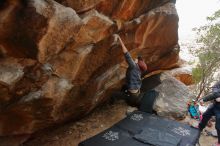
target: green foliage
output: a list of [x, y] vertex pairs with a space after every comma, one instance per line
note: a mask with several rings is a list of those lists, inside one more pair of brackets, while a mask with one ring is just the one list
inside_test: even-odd
[[212, 15], [213, 16], [207, 17], [208, 24], [200, 27], [198, 28], [194, 28], [194, 31], [196, 31], [198, 36], [197, 42], [202, 46], [193, 53], [198, 57], [199, 61], [196, 67], [194, 68], [192, 73], [193, 75], [194, 80], [197, 85], [199, 97], [202, 92], [204, 92], [208, 91], [209, 87], [215, 79], [216, 73], [219, 69], [220, 65], [220, 20], [220, 10], [219, 10]]
[[206, 20], [213, 21], [217, 19], [220, 18], [220, 10], [216, 11], [212, 16], [206, 18], [208, 19]]
[[203, 75], [202, 74], [202, 68], [198, 66], [195, 68], [193, 68], [192, 72], [193, 78], [195, 82], [195, 83], [199, 83], [202, 79]]

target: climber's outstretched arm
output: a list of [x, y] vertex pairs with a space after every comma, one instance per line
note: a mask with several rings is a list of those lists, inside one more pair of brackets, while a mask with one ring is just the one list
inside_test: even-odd
[[122, 49], [123, 53], [127, 53], [128, 51], [126, 47], [120, 37], [119, 35], [118, 37], [119, 41], [122, 47]]
[[120, 37], [121, 36], [117, 36], [122, 47], [122, 50], [125, 56], [126, 61], [130, 67], [135, 67], [135, 63], [132, 58], [126, 47]]

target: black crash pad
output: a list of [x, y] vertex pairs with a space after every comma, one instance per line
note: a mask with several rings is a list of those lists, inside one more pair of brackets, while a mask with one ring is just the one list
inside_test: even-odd
[[144, 128], [153, 127], [158, 128], [156, 129], [164, 130], [168, 128], [168, 124], [169, 122], [168, 120], [164, 120], [162, 124], [160, 121], [162, 118], [155, 116], [151, 114], [139, 111], [136, 111], [134, 112], [126, 117], [126, 118], [115, 124], [118, 127], [123, 130], [128, 132], [129, 133], [133, 136], [136, 134], [140, 134], [144, 129]]
[[188, 125], [180, 123], [176, 121], [171, 120], [139, 111], [135, 111], [127, 116], [126, 118], [115, 124], [115, 125], [101, 133], [91, 138], [80, 143], [79, 146], [187, 146], [195, 146], [199, 138], [199, 130], [191, 127]]
[[180, 144], [181, 139], [180, 137], [176, 137], [175, 134], [168, 133], [163, 131], [161, 131], [158, 129], [151, 128], [147, 128], [139, 134], [137, 134], [133, 137], [137, 140], [143, 143], [155, 145], [170, 146], [176, 146]]
[[153, 109], [154, 103], [156, 99], [156, 98], [159, 94], [158, 92], [152, 89], [153, 90], [150, 90], [146, 92], [144, 92], [142, 96], [141, 101], [139, 108], [139, 110], [145, 112], [149, 113], [153, 113]]
[[121, 129], [115, 126], [114, 126], [110, 128], [91, 138], [85, 141], [80, 143], [79, 146], [151, 146], [137, 141], [132, 138], [129, 134], [130, 133], [125, 132]]

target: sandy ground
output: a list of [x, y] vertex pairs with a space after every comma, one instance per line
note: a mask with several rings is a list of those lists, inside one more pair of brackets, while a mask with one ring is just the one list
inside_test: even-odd
[[[77, 146], [79, 142], [80, 142], [90, 137], [95, 135], [104, 130], [110, 127], [122, 119], [126, 116], [126, 111], [131, 109], [123, 102], [119, 102], [113, 105], [107, 105], [95, 110], [94, 112], [83, 119], [77, 122], [71, 122], [59, 127], [48, 129], [35, 133], [28, 141], [21, 145], [19, 146]], [[200, 142], [201, 146], [212, 146], [213, 143], [217, 141], [217, 139], [211, 136], [206, 136], [202, 133], [200, 140]], [[16, 139], [12, 138], [10, 139], [6, 139], [3, 141], [0, 140], [0, 146], [15, 146]], [[13, 144], [11, 143], [14, 142]]]
[[100, 108], [96, 110], [91, 114], [85, 118], [77, 122], [70, 123], [66, 125], [61, 127], [55, 128], [49, 131], [42, 131], [34, 135], [31, 140], [22, 145], [25, 146], [76, 146], [82, 141], [90, 137], [95, 135], [100, 132], [110, 127], [122, 119], [126, 116], [127, 105], [123, 102], [119, 102], [114, 105], [108, 105]]

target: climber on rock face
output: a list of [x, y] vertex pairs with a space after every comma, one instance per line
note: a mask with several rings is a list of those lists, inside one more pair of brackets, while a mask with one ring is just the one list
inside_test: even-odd
[[141, 79], [142, 73], [145, 73], [147, 69], [147, 65], [144, 62], [142, 58], [142, 57], [139, 56], [137, 59], [133, 60], [125, 45], [124, 44], [119, 35], [115, 35], [117, 41], [118, 39], [120, 43], [121, 44], [125, 59], [128, 65], [128, 67], [126, 73], [126, 86], [121, 93], [117, 95], [119, 97], [117, 98], [122, 98], [127, 101], [128, 104], [131, 105], [135, 106], [139, 105], [140, 100], [141, 100], [139, 96], [140, 94], [140, 90], [142, 82]]

